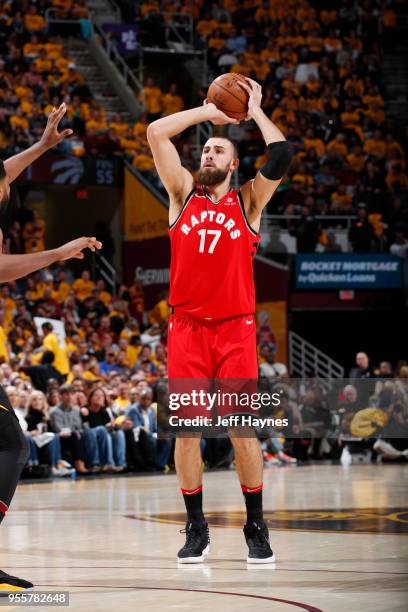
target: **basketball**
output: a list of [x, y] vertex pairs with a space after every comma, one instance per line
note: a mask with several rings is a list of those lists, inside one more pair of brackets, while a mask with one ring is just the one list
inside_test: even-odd
[[248, 93], [238, 84], [242, 82], [246, 83], [245, 77], [237, 73], [225, 73], [216, 78], [211, 84], [208, 90], [207, 97], [208, 102], [214, 103], [219, 109], [230, 117], [240, 120], [246, 119], [248, 109]]

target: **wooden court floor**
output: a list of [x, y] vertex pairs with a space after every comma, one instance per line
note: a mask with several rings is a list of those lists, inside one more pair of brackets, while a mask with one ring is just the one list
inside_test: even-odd
[[175, 475], [120, 477], [23, 485], [19, 487], [10, 512], [1, 529], [0, 568], [34, 581], [38, 590], [66, 590], [70, 592], [70, 609], [81, 611], [196, 610], [227, 611], [231, 610], [335, 612], [407, 612], [408, 605], [408, 465], [356, 465], [345, 469], [341, 466], [315, 465], [303, 467], [271, 468], [265, 471], [264, 503], [277, 563], [271, 566], [247, 567], [245, 543], [242, 532], [244, 518], [242, 497], [234, 470], [206, 473], [204, 480], [204, 500], [211, 529], [212, 550], [205, 564], [178, 567], [175, 555], [182, 542], [183, 508]]

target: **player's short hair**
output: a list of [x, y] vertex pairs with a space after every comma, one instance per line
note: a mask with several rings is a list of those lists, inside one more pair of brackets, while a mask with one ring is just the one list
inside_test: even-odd
[[230, 142], [233, 148], [233, 151], [234, 159], [238, 159], [238, 147], [236, 143], [228, 137], [224, 136], [220, 137], [229, 142]]
[[7, 175], [3, 160], [0, 160], [0, 181], [4, 179]]
[[238, 147], [236, 143], [228, 137], [223, 135], [221, 136], [214, 135], [208, 139], [213, 138], [219, 138], [227, 141], [232, 144], [233, 150], [234, 159], [238, 159], [239, 155], [238, 154]]

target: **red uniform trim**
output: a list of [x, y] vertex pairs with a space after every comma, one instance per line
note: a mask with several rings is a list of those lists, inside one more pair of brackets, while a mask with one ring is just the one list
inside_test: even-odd
[[261, 483], [258, 487], [250, 488], [245, 485], [241, 485], [242, 492], [245, 493], [256, 493], [260, 492], [263, 488], [263, 483]]
[[192, 490], [188, 490], [181, 488], [181, 491], [183, 495], [193, 495], [203, 491], [203, 487], [202, 485]]
[[175, 220], [172, 224], [169, 224], [169, 231], [171, 231], [177, 223], [188, 204], [192, 197], [195, 193], [196, 191], [196, 187], [194, 187], [190, 192], [186, 198], [181, 209]]
[[8, 507], [4, 502], [0, 500], [0, 512], [4, 514], [6, 514], [9, 508]]

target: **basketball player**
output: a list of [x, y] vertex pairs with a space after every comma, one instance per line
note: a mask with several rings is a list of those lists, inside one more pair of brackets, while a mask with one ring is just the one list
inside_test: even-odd
[[[260, 240], [259, 230], [262, 211], [277, 188], [290, 163], [291, 155], [289, 146], [280, 130], [271, 122], [261, 109], [262, 90], [259, 84], [249, 78], [242, 85], [249, 95], [247, 120], [254, 120], [261, 132], [268, 149], [268, 158], [255, 177], [236, 191], [230, 188], [231, 177], [239, 164], [236, 147], [228, 138], [212, 137], [204, 145], [196, 184], [189, 170], [183, 167], [171, 138], [192, 126], [208, 120], [215, 125], [239, 123], [223, 113], [212, 103], [164, 117], [149, 125], [147, 135], [158, 173], [169, 195], [169, 230], [172, 254], [170, 278], [170, 303], [173, 308], [168, 327], [169, 379], [256, 379], [258, 375], [256, 346], [255, 301], [252, 260]], [[256, 437], [230, 436], [235, 452], [236, 466], [246, 504], [247, 518], [244, 533], [249, 550], [247, 563], [267, 563], [275, 560], [269, 541], [268, 530], [263, 519], [262, 498], [263, 456]], [[184, 563], [202, 562], [209, 549], [209, 531], [202, 509], [202, 466], [199, 437], [180, 437], [176, 439], [175, 464], [187, 512], [186, 543], [178, 553], [178, 561]]]
[[[25, 464], [28, 457], [28, 445], [9, 400], [4, 390], [0, 384], [0, 524], [4, 518], [14, 494], [21, 471]], [[92, 251], [101, 248], [102, 244], [93, 237], [83, 237], [72, 241], [56, 249], [22, 255], [14, 255], [0, 254], [0, 283], [9, 282], [25, 276], [54, 263], [72, 258], [83, 259], [83, 249], [88, 248]], [[70, 129], [58, 132], [58, 124], [67, 110], [64, 104], [49, 114], [48, 122], [41, 140], [30, 148], [4, 161], [0, 161], [0, 207], [4, 206], [9, 199], [10, 183], [28, 166], [43, 153], [56, 145], [72, 133]], [[32, 583], [6, 573], [0, 570], [0, 596], [32, 589]], [[3, 236], [0, 229], [0, 253], [3, 252]]]

